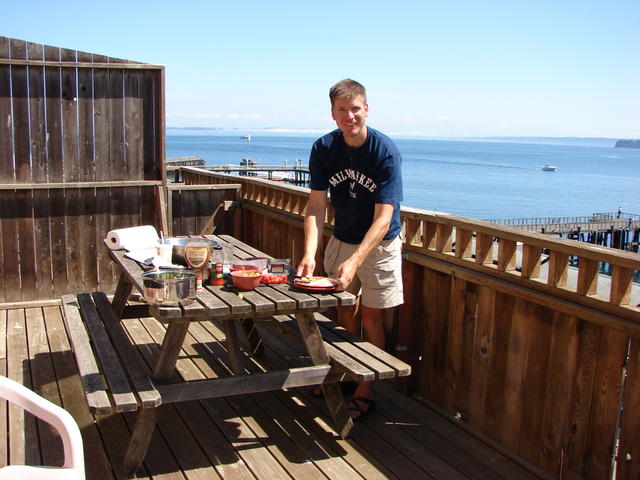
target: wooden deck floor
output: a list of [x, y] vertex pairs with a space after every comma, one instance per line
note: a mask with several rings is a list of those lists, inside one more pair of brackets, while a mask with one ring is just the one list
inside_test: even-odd
[[[193, 478], [256, 479], [379, 479], [530, 479], [539, 477], [506, 457], [423, 404], [396, 392], [389, 384], [381, 383], [377, 389], [377, 410], [362, 423], [356, 424], [348, 441], [341, 439], [331, 430], [323, 401], [310, 397], [306, 388], [161, 406], [159, 421], [146, 458], [136, 478], [173, 479]], [[0, 310], [0, 332], [7, 335], [0, 345], [0, 372], [32, 388], [42, 395], [70, 411], [83, 432], [88, 479], [123, 478], [120, 467], [134, 415], [126, 414], [95, 417], [88, 412], [59, 306], [47, 306], [22, 309]], [[0, 463], [60, 465], [62, 461], [61, 445], [48, 426], [36, 422], [33, 417], [0, 401]], [[195, 378], [227, 367], [222, 346], [215, 340], [223, 340], [221, 331], [212, 324], [198, 324], [191, 329], [179, 362], [179, 370], [182, 377]], [[126, 319], [128, 333], [140, 343], [140, 353], [149, 363], [157, 352], [162, 326], [152, 319]], [[304, 360], [296, 344], [279, 335], [269, 334], [266, 360], [275, 366]], [[254, 363], [250, 368], [261, 368], [260, 364]]]

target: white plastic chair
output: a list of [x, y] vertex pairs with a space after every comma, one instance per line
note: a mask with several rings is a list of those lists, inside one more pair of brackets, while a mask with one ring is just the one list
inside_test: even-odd
[[65, 459], [63, 467], [11, 465], [0, 468], [0, 479], [22, 480], [27, 479], [39, 479], [56, 480], [60, 479], [75, 480], [85, 480], [83, 445], [81, 434], [77, 424], [69, 412], [47, 400], [24, 386], [4, 376], [0, 376], [0, 397], [14, 403], [55, 427], [62, 438]]

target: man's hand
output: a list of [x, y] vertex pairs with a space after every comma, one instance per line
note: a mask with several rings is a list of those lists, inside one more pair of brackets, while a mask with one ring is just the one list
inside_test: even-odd
[[358, 265], [356, 261], [355, 262], [351, 256], [350, 258], [346, 260], [339, 266], [337, 271], [338, 279], [338, 283], [337, 290], [345, 290], [351, 282], [355, 276]]
[[303, 257], [303, 258], [297, 268], [297, 276], [312, 276], [315, 270], [316, 263], [314, 258], [308, 257]]
[[353, 254], [339, 266], [337, 271], [339, 282], [338, 289], [346, 289], [353, 279], [357, 270], [374, 248], [379, 245], [385, 234], [388, 231], [393, 212], [393, 205], [389, 204], [375, 204], [374, 219], [363, 240]]

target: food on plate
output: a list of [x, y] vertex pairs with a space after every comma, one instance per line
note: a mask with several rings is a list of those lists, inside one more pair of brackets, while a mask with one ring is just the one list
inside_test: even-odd
[[311, 276], [309, 277], [302, 277], [297, 280], [297, 282], [306, 286], [315, 287], [334, 287], [336, 283], [336, 280], [330, 278], [318, 276]]

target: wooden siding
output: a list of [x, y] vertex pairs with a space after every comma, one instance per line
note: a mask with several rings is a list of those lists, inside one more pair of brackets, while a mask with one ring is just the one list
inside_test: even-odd
[[[452, 215], [403, 207], [401, 214], [404, 228], [403, 271], [406, 303], [396, 310], [390, 349], [413, 366], [413, 373], [406, 383], [406, 390], [446, 411], [449, 415], [556, 478], [611, 478], [615, 464], [617, 478], [636, 478], [640, 469], [637, 432], [640, 425], [640, 364], [637, 359], [640, 337], [640, 310], [634, 300], [632, 275], [640, 269], [640, 255], [518, 230]], [[198, 183], [241, 183], [241, 208], [235, 212], [237, 229], [232, 234], [272, 255], [300, 260], [303, 245], [302, 216], [309, 190], [257, 179], [223, 175], [187, 168], [183, 173], [186, 182]], [[611, 263], [613, 275], [610, 279], [598, 274], [599, 262]], [[332, 213], [328, 213], [325, 234], [329, 236]]]
[[156, 207], [156, 188], [164, 178], [164, 145], [163, 68], [103, 56], [0, 37], [0, 136], [0, 303], [56, 298], [63, 294], [94, 288], [111, 291], [114, 286], [113, 272], [102, 241], [109, 230], [134, 225], [159, 223]]

